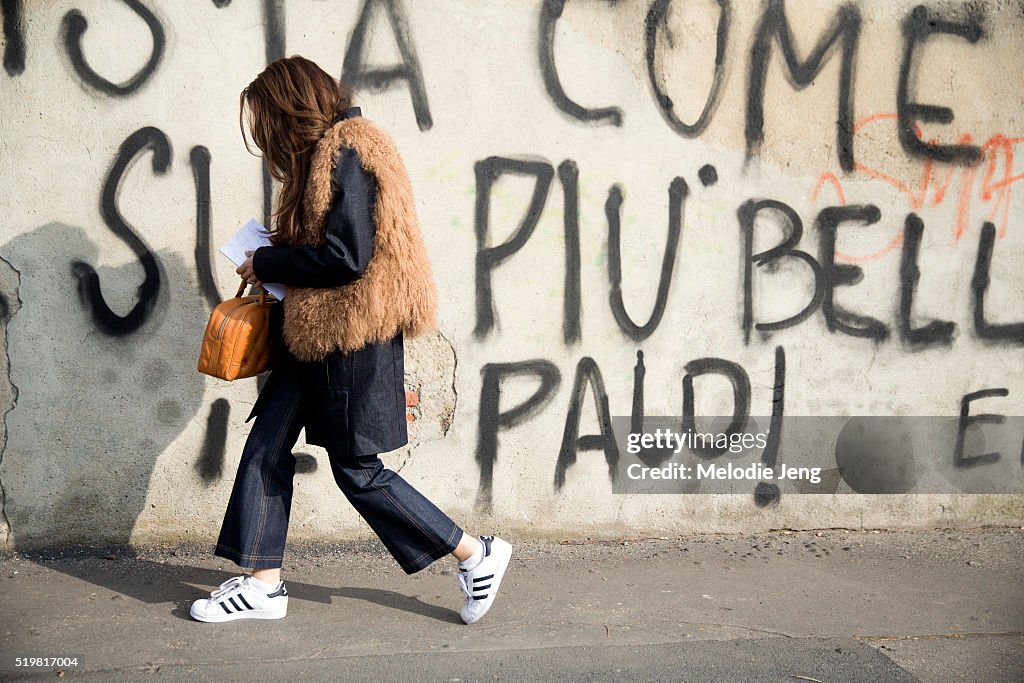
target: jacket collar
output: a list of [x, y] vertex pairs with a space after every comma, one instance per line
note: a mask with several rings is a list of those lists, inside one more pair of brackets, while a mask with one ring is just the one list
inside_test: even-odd
[[361, 116], [361, 111], [360, 107], [351, 107], [346, 110], [338, 114], [333, 120], [332, 125], [349, 118]]

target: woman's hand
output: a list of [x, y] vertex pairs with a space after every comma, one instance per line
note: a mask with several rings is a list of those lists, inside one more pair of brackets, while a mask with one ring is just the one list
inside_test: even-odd
[[236, 269], [236, 273], [240, 274], [242, 278], [246, 280], [250, 284], [260, 285], [262, 283], [257, 279], [253, 270], [252, 260], [253, 250], [246, 250], [245, 254], [248, 258]]

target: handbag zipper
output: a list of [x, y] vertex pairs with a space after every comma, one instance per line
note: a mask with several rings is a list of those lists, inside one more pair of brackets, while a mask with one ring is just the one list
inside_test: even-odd
[[220, 339], [226, 325], [233, 313], [244, 306], [256, 303], [255, 301], [243, 301], [226, 313], [217, 334], [216, 339]]
[[[219, 340], [225, 326], [231, 314], [245, 306], [260, 303], [258, 301], [244, 301], [230, 310], [225, 316], [225, 318], [222, 322], [221, 327], [216, 338]], [[219, 365], [221, 356], [223, 352], [223, 347], [218, 346], [218, 355], [217, 362]], [[243, 316], [241, 322], [244, 322], [248, 311]]]

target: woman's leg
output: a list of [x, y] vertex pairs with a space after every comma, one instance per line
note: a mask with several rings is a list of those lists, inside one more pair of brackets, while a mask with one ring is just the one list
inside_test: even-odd
[[474, 537], [464, 533], [457, 547], [453, 550], [452, 554], [459, 562], [464, 562], [474, 556], [481, 547], [479, 540]]
[[261, 569], [253, 569], [251, 576], [256, 579], [272, 586], [278, 584], [276, 583], [280, 580], [281, 570], [280, 566], [275, 568]]
[[464, 598], [460, 616], [466, 624], [475, 623], [489, 610], [494, 601], [511, 556], [512, 545], [496, 536], [482, 536], [477, 539], [468, 535], [446, 515], [396, 473], [384, 467], [377, 454], [355, 458], [330, 457], [336, 481], [348, 499], [367, 522], [406, 573], [411, 574], [424, 568], [440, 557], [450, 553], [460, 560], [456, 577]]
[[263, 390], [269, 394], [260, 396], [262, 404], [246, 441], [214, 554], [231, 560], [242, 567], [254, 569], [254, 578], [276, 584], [280, 574], [289, 520], [295, 464], [294, 456], [291, 451], [302, 428], [301, 398], [297, 376], [291, 372], [274, 371], [278, 376], [271, 376]]
[[378, 456], [344, 457], [328, 452], [335, 480], [342, 492], [373, 530], [406, 573], [411, 574], [424, 568], [437, 559], [458, 550], [466, 556], [472, 553], [477, 543], [443, 512], [396, 473], [384, 467]]
[[193, 601], [189, 613], [194, 619], [205, 622], [220, 622], [251, 618], [278, 619], [287, 614], [288, 595], [286, 587], [279, 579], [289, 519], [295, 463], [291, 450], [302, 428], [301, 399], [294, 373], [289, 367], [272, 371], [253, 410], [256, 418], [244, 447], [214, 554], [231, 560], [242, 567], [254, 569], [252, 576], [230, 578], [211, 592], [210, 597]]

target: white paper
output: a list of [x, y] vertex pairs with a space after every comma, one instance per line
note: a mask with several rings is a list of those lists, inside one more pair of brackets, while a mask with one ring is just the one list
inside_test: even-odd
[[[264, 246], [271, 246], [270, 232], [255, 219], [250, 219], [232, 237], [227, 243], [220, 247], [219, 251], [232, 261], [238, 267], [248, 258], [245, 253], [248, 250], [254, 251], [258, 248]], [[284, 299], [286, 292], [286, 285], [274, 283], [261, 283], [264, 288], [279, 300]]]

